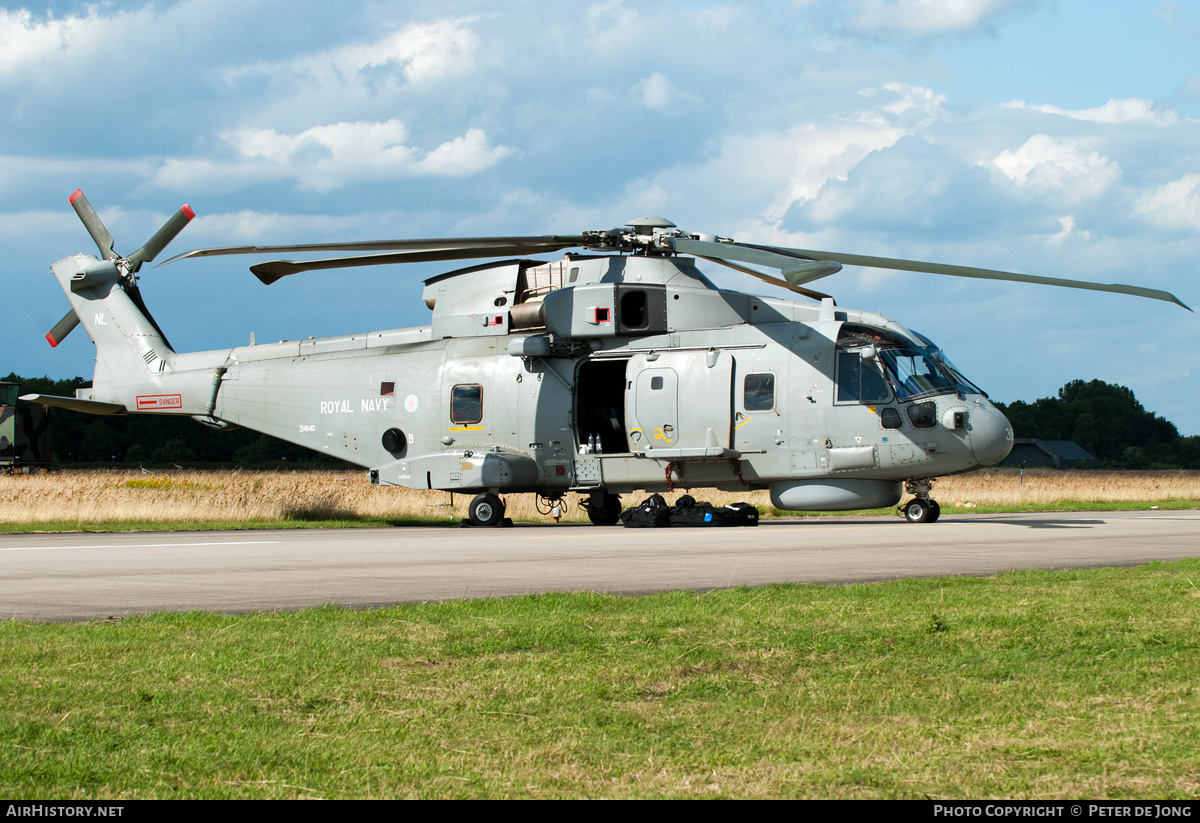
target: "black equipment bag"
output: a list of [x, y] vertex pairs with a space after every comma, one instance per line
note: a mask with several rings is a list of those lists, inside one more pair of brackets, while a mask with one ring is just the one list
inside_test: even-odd
[[647, 528], [664, 527], [670, 525], [670, 509], [661, 495], [654, 494], [637, 506], [621, 512], [619, 516], [624, 526], [628, 528]]
[[707, 503], [699, 503], [693, 506], [675, 507], [671, 509], [670, 519], [672, 527], [703, 527], [732, 525], [725, 510], [720, 508], [716, 508]]
[[724, 507], [730, 522], [729, 525], [736, 526], [757, 526], [759, 522], [759, 512], [756, 507], [748, 503], [742, 502], [731, 504]]

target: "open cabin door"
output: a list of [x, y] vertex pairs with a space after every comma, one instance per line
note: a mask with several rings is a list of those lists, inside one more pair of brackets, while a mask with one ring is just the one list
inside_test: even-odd
[[616, 454], [629, 453], [631, 449], [626, 437], [625, 404], [627, 362], [626, 358], [607, 358], [583, 361], [579, 366], [576, 377], [576, 435], [579, 443], [591, 453]]
[[732, 408], [732, 379], [733, 359], [729, 353], [713, 349], [706, 351], [659, 352], [633, 355], [628, 364], [625, 415], [630, 450], [650, 454], [659, 452], [670, 458], [717, 456], [730, 447]]

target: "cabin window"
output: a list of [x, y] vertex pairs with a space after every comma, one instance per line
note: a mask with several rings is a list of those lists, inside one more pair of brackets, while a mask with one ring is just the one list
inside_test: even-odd
[[756, 374], [748, 374], [744, 379], [743, 394], [744, 406], [747, 411], [768, 411], [774, 408], [774, 398], [775, 394], [774, 375], [770, 373], [760, 373]]
[[451, 406], [451, 422], [458, 424], [471, 424], [480, 422], [482, 418], [482, 386], [478, 384], [462, 384], [452, 387]]
[[900, 413], [896, 408], [888, 406], [880, 410], [880, 419], [882, 427], [886, 429], [897, 429], [901, 428], [902, 420]]
[[936, 423], [936, 408], [933, 402], [927, 402], [923, 403], [915, 403], [908, 407], [908, 415], [914, 427], [920, 429], [933, 428]]
[[838, 351], [837, 402], [879, 403], [890, 400], [891, 395], [886, 382], [873, 360], [864, 360], [858, 352]]

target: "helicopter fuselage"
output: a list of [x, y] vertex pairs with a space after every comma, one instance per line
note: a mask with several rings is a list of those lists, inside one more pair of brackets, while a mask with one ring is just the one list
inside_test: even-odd
[[905, 482], [961, 472], [1002, 460], [1012, 446], [1012, 427], [981, 391], [959, 374], [929, 340], [880, 315], [835, 307], [831, 299], [811, 304], [717, 289], [686, 256], [569, 255], [559, 262], [512, 260], [468, 268], [426, 280], [425, 302], [433, 311], [431, 326], [177, 354], [120, 286], [113, 263], [83, 256], [61, 260], [53, 270], [98, 348], [96, 381], [78, 397], [94, 411], [188, 415], [216, 428], [243, 426], [366, 467], [374, 484], [455, 491], [611, 494], [678, 487], [769, 488], [775, 505], [785, 509], [843, 510], [894, 505]]

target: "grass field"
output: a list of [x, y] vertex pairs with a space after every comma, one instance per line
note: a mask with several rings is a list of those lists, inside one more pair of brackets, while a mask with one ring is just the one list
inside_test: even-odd
[[[0, 793], [14, 799], [460, 797], [1195, 798], [1200, 791], [1200, 632], [1200, 559], [1131, 569], [1013, 573], [982, 579], [909, 580], [856, 586], [780, 586], [630, 598], [563, 594], [350, 611], [330, 607], [287, 614], [176, 614], [85, 624], [0, 623], [0, 684], [9, 706], [0, 715]], [[360, 473], [336, 472], [79, 471], [0, 478], [0, 526], [6, 530], [446, 522], [463, 516], [469, 496], [371, 487]], [[946, 512], [1071, 508], [1200, 507], [1200, 472], [979, 472], [944, 480], [934, 489]], [[773, 516], [765, 493], [694, 493], [718, 503], [746, 498]], [[528, 494], [508, 501], [515, 519], [542, 519]]]
[[1127, 569], [1012, 573], [989, 578], [914, 580], [855, 586], [780, 586], [630, 598], [575, 594], [445, 603], [355, 612], [326, 608], [288, 614], [156, 616], [82, 625], [0, 623], [0, 686], [8, 703], [0, 718], [0, 793], [10, 798], [635, 797], [1020, 798], [1195, 798], [1200, 789], [1200, 644], [1198, 632], [1200, 560]]
[[[159, 471], [115, 470], [72, 470], [51, 474], [0, 476], [0, 530], [98, 528], [227, 527], [450, 522], [463, 518], [472, 495], [370, 486], [363, 471]], [[1200, 508], [1200, 472], [1119, 472], [1032, 470], [1021, 476], [1016, 470], [993, 470], [943, 478], [933, 492], [945, 511], [1004, 511], [1139, 507]], [[690, 490], [696, 498], [720, 504], [744, 500], [757, 505], [766, 517], [777, 516], [765, 491], [727, 493], [710, 490]], [[549, 519], [536, 509], [534, 495], [522, 494], [508, 497], [508, 515], [519, 522]], [[563, 517], [568, 521], [586, 520], [586, 514], [575, 504], [581, 497], [571, 494]], [[625, 505], [635, 504], [644, 494], [625, 495]], [[669, 502], [684, 491], [666, 495]]]

